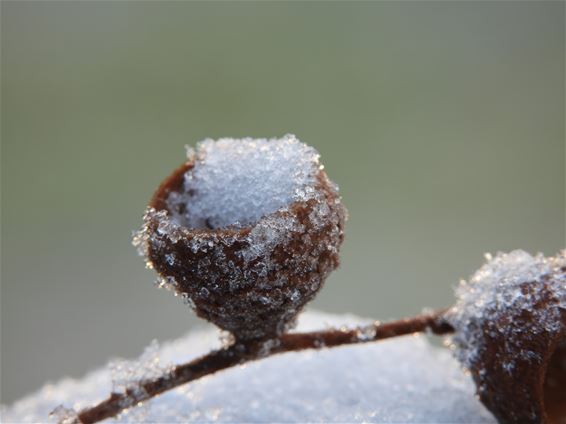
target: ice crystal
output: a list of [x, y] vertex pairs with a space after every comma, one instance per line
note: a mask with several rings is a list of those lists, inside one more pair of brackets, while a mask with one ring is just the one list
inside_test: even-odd
[[78, 421], [78, 415], [76, 411], [71, 408], [67, 408], [62, 405], [58, 405], [53, 411], [49, 413], [49, 417], [59, 424], [76, 424]]
[[139, 359], [132, 361], [121, 359], [112, 360], [109, 364], [109, 369], [111, 374], [112, 384], [112, 393], [125, 393], [128, 391], [135, 393], [143, 390], [139, 383], [145, 381], [153, 379], [166, 374], [170, 371], [171, 365], [164, 365], [161, 363], [159, 345], [157, 341], [153, 340], [140, 357]]

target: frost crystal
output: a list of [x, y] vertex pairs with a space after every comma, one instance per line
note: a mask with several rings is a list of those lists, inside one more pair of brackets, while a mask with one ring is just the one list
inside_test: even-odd
[[112, 393], [126, 393], [127, 390], [134, 393], [143, 390], [139, 385], [139, 382], [154, 379], [165, 374], [170, 371], [171, 366], [165, 366], [160, 363], [159, 345], [154, 339], [137, 361], [131, 361], [119, 359], [110, 362], [109, 367], [112, 378]]
[[78, 424], [78, 416], [77, 412], [73, 409], [67, 408], [62, 405], [58, 405], [53, 411], [49, 413], [49, 417], [57, 423], [60, 424]]
[[189, 159], [194, 159], [194, 168], [186, 172], [183, 191], [170, 193], [167, 203], [172, 213], [173, 221], [190, 228], [218, 228], [234, 225], [239, 226], [249, 224], [298, 200], [302, 200], [313, 193], [314, 178], [319, 168], [319, 156], [315, 149], [300, 142], [294, 135], [287, 135], [280, 139], [254, 139], [250, 138], [238, 139], [223, 138], [216, 141], [208, 139], [198, 143], [196, 151], [188, 150]]
[[[278, 355], [227, 370], [164, 393], [146, 403], [146, 409], [130, 408], [118, 417], [104, 422], [157, 422], [161, 423], [224, 422], [263, 422], [434, 423], [497, 423], [474, 395], [474, 386], [448, 351], [431, 346], [423, 336], [407, 336], [375, 343], [314, 351], [307, 351]], [[81, 380], [66, 379], [52, 386], [47, 386], [4, 410], [1, 421], [7, 423], [45, 422], [50, 411], [60, 404], [71, 405], [77, 410], [93, 405], [108, 396], [111, 386], [111, 374], [106, 368], [89, 374]], [[164, 344], [156, 353], [161, 362], [183, 363], [219, 346], [218, 331], [196, 331], [174, 342]], [[335, 316], [318, 313], [306, 313], [299, 318], [299, 330], [310, 331], [322, 328], [327, 324], [335, 326], [345, 324], [352, 327], [370, 323], [351, 316]], [[265, 347], [267, 353], [271, 346], [268, 342]]]
[[[559, 330], [561, 310], [566, 310], [566, 250], [555, 257], [546, 258], [541, 254], [533, 256], [523, 250], [516, 250], [509, 253], [499, 253], [494, 257], [486, 255], [487, 263], [474, 274], [469, 281], [462, 281], [456, 289], [457, 304], [448, 312], [448, 319], [456, 330], [453, 341], [457, 356], [467, 368], [473, 368], [485, 348], [486, 335], [493, 338], [497, 335], [503, 335], [506, 342], [505, 348], [508, 353], [505, 361], [501, 360], [501, 368], [510, 374], [515, 366], [514, 361], [518, 354], [520, 359], [535, 362], [542, 360], [537, 353], [523, 349], [521, 342], [523, 333], [534, 335], [544, 332], [554, 332]], [[518, 317], [523, 313], [529, 314], [529, 325], [520, 328], [504, 324], [511, 317]], [[554, 300], [545, 308], [535, 307], [545, 300], [541, 297], [549, 291]]]

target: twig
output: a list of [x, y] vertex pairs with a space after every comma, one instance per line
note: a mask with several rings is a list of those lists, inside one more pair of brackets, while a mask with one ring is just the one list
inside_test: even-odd
[[141, 381], [137, 387], [129, 389], [124, 393], [113, 393], [105, 400], [93, 407], [85, 409], [78, 413], [78, 422], [85, 424], [95, 423], [117, 415], [123, 410], [179, 386], [236, 365], [281, 353], [295, 351], [370, 342], [398, 336], [427, 331], [439, 335], [451, 333], [453, 329], [443, 318], [445, 310], [429, 313], [384, 324], [378, 322], [353, 329], [331, 329], [313, 332], [283, 334], [279, 338], [270, 340], [236, 342], [228, 347], [210, 353], [185, 364], [179, 365], [165, 375], [153, 380]]

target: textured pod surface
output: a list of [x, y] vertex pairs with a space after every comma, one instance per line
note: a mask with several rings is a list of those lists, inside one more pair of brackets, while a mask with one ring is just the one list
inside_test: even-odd
[[194, 167], [194, 158], [175, 171], [157, 190], [144, 216], [144, 224], [135, 241], [150, 266], [154, 267], [161, 277], [162, 284], [184, 297], [194, 308], [197, 314], [242, 339], [274, 337], [288, 327], [305, 304], [313, 298], [330, 272], [340, 264], [338, 251], [343, 239], [343, 230], [346, 214], [336, 187], [327, 177], [324, 171], [317, 166], [312, 182], [297, 200], [249, 224], [216, 228], [191, 228], [175, 219], [179, 205], [171, 200], [180, 198], [184, 186]]
[[456, 330], [453, 341], [459, 358], [470, 371], [475, 382], [481, 400], [502, 423], [542, 423], [557, 424], [566, 422], [566, 258], [563, 253], [553, 258], [544, 258], [541, 254], [534, 257], [523, 251], [515, 251], [508, 254], [500, 254], [491, 259], [467, 282], [462, 282], [457, 290], [458, 302], [448, 315], [449, 320]]

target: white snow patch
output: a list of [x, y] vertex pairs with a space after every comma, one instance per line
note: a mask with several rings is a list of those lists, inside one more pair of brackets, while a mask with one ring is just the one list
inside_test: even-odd
[[308, 197], [314, 190], [313, 185], [320, 166], [318, 152], [300, 141], [293, 135], [286, 135], [280, 139], [222, 138], [216, 141], [207, 139], [198, 143], [195, 151], [189, 148], [187, 157], [195, 163], [194, 168], [185, 173], [183, 193], [172, 192], [167, 201], [174, 222], [189, 228], [217, 228], [229, 226], [241, 226], [256, 222], [261, 218], [293, 203]]

